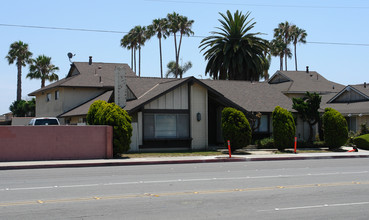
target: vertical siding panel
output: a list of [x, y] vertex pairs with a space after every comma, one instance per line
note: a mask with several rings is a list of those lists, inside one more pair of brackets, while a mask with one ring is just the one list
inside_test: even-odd
[[165, 102], [166, 106], [165, 105], [166, 109], [172, 109], [174, 108], [173, 103], [173, 91], [170, 92], [165, 95], [166, 103]]
[[189, 105], [188, 104], [188, 87], [187, 85], [183, 85], [181, 88], [181, 97], [182, 95], [181, 102], [181, 109], [188, 109]]
[[180, 88], [178, 88], [174, 90], [173, 93], [173, 109], [180, 109], [181, 105], [181, 92]]
[[159, 96], [158, 103], [158, 109], [165, 109], [166, 107], [166, 96], [164, 95], [160, 97]]

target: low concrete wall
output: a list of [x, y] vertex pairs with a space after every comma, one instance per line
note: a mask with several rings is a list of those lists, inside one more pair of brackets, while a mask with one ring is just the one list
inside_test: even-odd
[[42, 160], [73, 159], [98, 159], [113, 158], [113, 146], [112, 142], [113, 136], [113, 131], [111, 126], [0, 126], [0, 161], [19, 161]]

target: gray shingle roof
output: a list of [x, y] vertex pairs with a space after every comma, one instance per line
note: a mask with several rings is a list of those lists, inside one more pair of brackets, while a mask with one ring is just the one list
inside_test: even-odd
[[72, 65], [67, 77], [63, 79], [49, 85], [43, 88], [36, 90], [28, 95], [33, 96], [37, 93], [57, 87], [87, 87], [102, 88], [106, 88], [110, 89], [114, 87], [114, 71], [116, 66], [123, 66], [125, 69], [127, 78], [135, 78], [137, 77], [127, 64], [117, 63], [104, 63], [96, 62], [89, 66], [88, 62], [74, 62]]
[[286, 96], [276, 89], [271, 85], [266, 82], [256, 82], [242, 81], [220, 80], [200, 80], [205, 84], [220, 93], [226, 98], [237, 104], [248, 111], [259, 112], [272, 112], [276, 106], [280, 106], [289, 110], [292, 110], [292, 101]]
[[269, 83], [277, 75], [281, 75], [291, 80], [290, 81], [276, 84], [271, 84], [277, 89], [285, 93], [304, 93], [307, 91], [312, 92], [323, 93], [332, 93], [330, 92], [336, 93], [342, 90], [345, 86], [328, 80], [318, 73], [314, 71], [310, 71], [307, 73], [304, 71], [278, 71], [270, 78]]
[[369, 97], [369, 84], [366, 84], [364, 88], [364, 84], [358, 84], [356, 85], [349, 85], [352, 87], [356, 89], [365, 95]]

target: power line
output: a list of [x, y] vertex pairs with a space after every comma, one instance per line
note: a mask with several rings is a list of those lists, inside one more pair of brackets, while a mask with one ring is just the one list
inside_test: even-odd
[[[122, 34], [126, 34], [130, 32], [125, 31], [105, 30], [94, 29], [74, 28], [60, 27], [40, 26], [28, 25], [8, 24], [0, 24], [0, 26], [8, 27], [23, 28], [33, 28], [40, 29], [57, 30], [76, 31], [90, 32], [109, 33]], [[309, 44], [314, 44], [333, 45], [352, 46], [369, 46], [369, 44], [361, 43], [355, 43], [335, 42], [315, 42], [311, 41], [313, 42], [306, 42]], [[200, 38], [204, 38], [208, 36], [206, 36], [194, 35], [189, 37]]]
[[8, 24], [0, 24], [0, 26], [12, 27], [29, 28], [44, 29], [59, 30], [76, 31], [93, 32], [113, 33], [117, 33], [122, 34], [128, 33], [128, 32], [109, 30], [88, 29], [76, 28], [55, 27], [39, 26], [26, 25]]
[[361, 6], [323, 6], [303, 5], [282, 5], [262, 4], [256, 4], [238, 3], [218, 2], [213, 2], [193, 1], [189, 1], [161, 0], [144, 0], [147, 1], [153, 2], [172, 3], [193, 4], [217, 5], [223, 5], [242, 6], [263, 7], [284, 8], [304, 8], [325, 9], [369, 9], [368, 5], [363, 7]]

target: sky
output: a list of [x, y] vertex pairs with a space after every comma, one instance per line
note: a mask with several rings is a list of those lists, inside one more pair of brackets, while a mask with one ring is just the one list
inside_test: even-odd
[[[52, 63], [61, 69], [57, 72], [60, 79], [66, 76], [70, 67], [70, 62], [67, 55], [68, 51], [75, 54], [71, 61], [82, 62], [88, 62], [88, 57], [92, 56], [94, 62], [122, 63], [130, 64], [130, 51], [120, 46], [120, 39], [131, 29], [137, 25], [147, 26], [151, 24], [153, 19], [166, 17], [168, 13], [176, 12], [195, 21], [192, 27], [194, 35], [183, 39], [180, 55], [180, 64], [192, 61], [193, 67], [185, 73], [184, 77], [193, 76], [197, 78], [209, 78], [205, 73], [206, 60], [199, 48], [201, 40], [219, 27], [220, 13], [226, 13], [227, 9], [233, 13], [238, 10], [244, 13], [251, 12], [250, 16], [256, 23], [251, 32], [259, 32], [264, 34], [259, 36], [268, 40], [273, 39], [273, 31], [279, 23], [287, 21], [307, 31], [307, 44], [299, 44], [297, 48], [298, 70], [305, 70], [307, 65], [311, 71], [317, 71], [329, 80], [346, 85], [359, 84], [369, 81], [368, 72], [369, 30], [368, 26], [369, 16], [369, 1], [363, 0], [302, 0], [298, 1], [290, 0], [260, 0], [256, 1], [238, 0], [137, 0], [133, 1], [117, 0], [107, 0], [103, 1], [91, 0], [70, 0], [58, 1], [40, 0], [32, 1], [2, 1], [0, 12], [0, 115], [9, 112], [9, 107], [16, 98], [17, 70], [16, 65], [9, 65], [5, 57], [8, 53], [10, 44], [20, 40], [28, 44], [34, 58], [43, 54], [52, 58]], [[142, 46], [141, 69], [141, 76], [150, 77], [160, 77], [159, 48], [158, 38], [153, 37]], [[25, 78], [29, 71], [29, 66], [22, 68], [22, 99], [31, 99], [28, 94], [40, 88], [41, 80]], [[162, 42], [164, 74], [167, 70], [166, 64], [175, 59], [174, 38], [170, 37]], [[273, 57], [269, 73], [272, 74], [279, 70], [279, 58]], [[288, 70], [295, 70], [294, 59], [289, 59], [288, 64]], [[79, 31], [71, 29], [96, 30], [98, 31]], [[35, 26], [43, 28], [30, 28], [26, 26]]]

